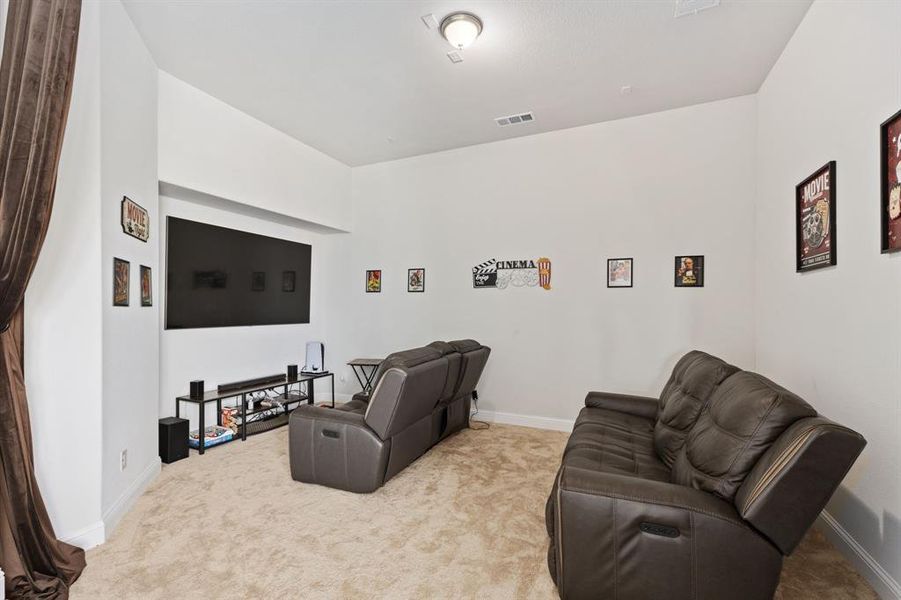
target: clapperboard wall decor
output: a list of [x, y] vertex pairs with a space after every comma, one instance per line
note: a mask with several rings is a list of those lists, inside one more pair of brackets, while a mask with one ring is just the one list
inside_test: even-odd
[[549, 258], [543, 257], [536, 259], [512, 260], [502, 260], [492, 259], [479, 264], [472, 268], [474, 288], [488, 288], [505, 289], [510, 286], [515, 287], [540, 287], [546, 290], [551, 290], [551, 262]]

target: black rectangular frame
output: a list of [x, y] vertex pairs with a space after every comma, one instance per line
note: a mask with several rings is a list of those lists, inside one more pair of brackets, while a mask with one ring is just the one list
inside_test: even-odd
[[881, 228], [880, 238], [881, 246], [881, 253], [886, 254], [901, 251], [901, 247], [893, 248], [888, 248], [888, 231], [889, 219], [888, 215], [889, 197], [890, 191], [887, 178], [888, 162], [888, 151], [887, 130], [890, 124], [897, 120], [901, 119], [901, 109], [880, 125], [880, 187], [881, 191], [880, 202], [880, 210], [881, 216], [880, 220]]
[[[832, 160], [814, 171], [811, 175], [795, 186], [794, 202], [795, 206], [796, 260], [796, 272], [801, 273], [837, 265], [837, 231], [836, 216], [837, 194], [836, 161]], [[807, 267], [802, 268], [801, 263], [802, 234], [801, 225], [801, 210], [799, 200], [799, 195], [804, 185], [821, 175], [828, 168], [830, 179], [830, 205], [829, 209], [830, 215], [829, 233], [831, 245], [829, 261]]]
[[[607, 288], [614, 289], [628, 289], [633, 287], [634, 283], [634, 257], [622, 257], [620, 258], [608, 258], [607, 261], [606, 278]], [[610, 285], [610, 261], [629, 261], [631, 265], [630, 271], [631, 275], [630, 282], [628, 286], [619, 285], [615, 286]]]

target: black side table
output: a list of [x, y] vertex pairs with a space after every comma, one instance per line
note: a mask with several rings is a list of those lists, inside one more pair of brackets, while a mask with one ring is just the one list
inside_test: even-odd
[[364, 393], [369, 394], [372, 390], [373, 379], [376, 372], [383, 359], [361, 358], [350, 360], [347, 364], [352, 367], [354, 373]]

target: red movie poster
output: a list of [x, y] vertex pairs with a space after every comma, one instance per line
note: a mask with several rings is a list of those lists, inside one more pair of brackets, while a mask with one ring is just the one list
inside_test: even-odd
[[887, 252], [901, 250], [901, 111], [883, 124], [882, 129], [882, 157], [883, 171], [882, 175], [883, 223], [883, 230], [882, 251]]
[[835, 243], [835, 163], [831, 162], [796, 187], [797, 249], [797, 271], [804, 271], [836, 264]]

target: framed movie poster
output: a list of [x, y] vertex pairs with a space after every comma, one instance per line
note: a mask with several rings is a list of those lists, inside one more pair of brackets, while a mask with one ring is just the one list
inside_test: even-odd
[[113, 258], [113, 306], [129, 306], [129, 290], [130, 262], [119, 258]]
[[366, 293], [381, 293], [381, 270], [366, 270]]
[[801, 272], [836, 265], [836, 163], [832, 160], [796, 186], [796, 271]]
[[141, 307], [152, 307], [152, 271], [150, 266], [140, 265], [140, 279], [141, 301]]
[[425, 268], [413, 268], [408, 269], [407, 292], [424, 292], [424, 278]]
[[633, 258], [613, 258], [607, 260], [607, 288], [629, 288], [633, 287]]
[[881, 249], [883, 253], [901, 251], [901, 110], [882, 124], [880, 129], [881, 161]]
[[704, 287], [704, 255], [692, 255], [690, 256], [675, 256], [675, 287]]

